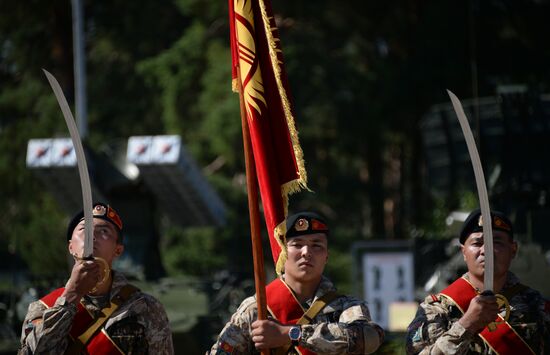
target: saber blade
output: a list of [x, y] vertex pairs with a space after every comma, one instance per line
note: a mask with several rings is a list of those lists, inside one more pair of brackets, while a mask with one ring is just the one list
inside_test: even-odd
[[71, 137], [75, 150], [82, 191], [83, 206], [85, 225], [85, 236], [83, 253], [82, 258], [87, 259], [92, 258], [93, 250], [93, 231], [92, 200], [91, 186], [88, 171], [85, 155], [79, 134], [71, 111], [67, 101], [59, 84], [55, 77], [47, 71], [43, 69], [57, 99], [57, 101], [61, 109]]
[[478, 194], [483, 223], [483, 235], [485, 254], [484, 281], [484, 286], [485, 290], [493, 291], [494, 277], [494, 264], [492, 222], [490, 211], [487, 189], [480, 159], [472, 132], [460, 101], [451, 91], [447, 90], [464, 135], [471, 160], [474, 172]]

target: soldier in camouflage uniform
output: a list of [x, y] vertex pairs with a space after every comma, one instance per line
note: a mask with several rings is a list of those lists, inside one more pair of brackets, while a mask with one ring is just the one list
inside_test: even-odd
[[[327, 240], [328, 228], [322, 217], [314, 213], [302, 212], [287, 218], [286, 246], [288, 257], [286, 261], [284, 274], [266, 287], [267, 304], [270, 315], [268, 320], [257, 320], [257, 306], [255, 297], [246, 298], [221, 332], [209, 354], [253, 354], [262, 349], [271, 349], [278, 354], [315, 354], [368, 354], [377, 350], [383, 340], [383, 330], [371, 320], [368, 308], [364, 302], [352, 297], [337, 294], [333, 283], [322, 275], [328, 256]], [[284, 316], [292, 313], [295, 316]]]
[[499, 321], [503, 321], [506, 311], [493, 295], [481, 295], [479, 290], [483, 290], [484, 260], [484, 250], [481, 212], [478, 210], [471, 213], [464, 223], [460, 235], [463, 255], [469, 271], [438, 295], [429, 295], [420, 306], [414, 320], [410, 324], [408, 329], [406, 350], [408, 354], [550, 354], [550, 303], [537, 291], [521, 284], [517, 277], [508, 270], [517, 250], [517, 244], [513, 238], [512, 222], [503, 214], [496, 211], [491, 212], [494, 240], [494, 292], [503, 295], [510, 303], [510, 312], [508, 322], [489, 326], [500, 315]]
[[[65, 286], [30, 304], [22, 329], [20, 354], [77, 354], [81, 353], [100, 354], [173, 354], [173, 348], [170, 328], [164, 308], [156, 299], [131, 286], [122, 274], [113, 270], [101, 270], [103, 266], [95, 261], [86, 261], [79, 258], [82, 254], [84, 239], [84, 221], [82, 212], [75, 216], [69, 224], [67, 234], [69, 252], [75, 257], [75, 264], [72, 269], [71, 275]], [[93, 208], [94, 240], [94, 256], [103, 258], [110, 268], [114, 260], [123, 253], [122, 234], [122, 223], [118, 215], [111, 207], [101, 203], [96, 203]], [[98, 284], [98, 280], [105, 278], [103, 272], [107, 273], [106, 281]], [[88, 329], [87, 338], [80, 338]], [[110, 307], [115, 310], [109, 312]]]

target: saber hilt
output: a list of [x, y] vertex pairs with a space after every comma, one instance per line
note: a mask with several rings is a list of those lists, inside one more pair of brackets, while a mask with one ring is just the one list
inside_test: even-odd
[[111, 270], [106, 260], [100, 257], [89, 256], [87, 257], [80, 257], [73, 253], [73, 257], [78, 261], [97, 261], [101, 263], [103, 267], [103, 275], [102, 279], [97, 282], [95, 286], [91, 289], [90, 293], [93, 293], [102, 285], [108, 280], [111, 273]]
[[509, 302], [506, 297], [500, 294], [496, 294], [490, 290], [486, 290], [482, 292], [481, 291], [480, 295], [485, 296], [495, 296], [497, 299], [497, 303], [499, 307], [499, 311], [503, 306], [505, 309], [505, 314], [502, 320], [495, 321], [488, 324], [487, 327], [490, 332], [496, 331], [498, 325], [507, 322], [509, 318], [511, 310]]

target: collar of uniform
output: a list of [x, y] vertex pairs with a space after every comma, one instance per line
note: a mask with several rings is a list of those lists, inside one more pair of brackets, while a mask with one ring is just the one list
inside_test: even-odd
[[111, 302], [114, 296], [116, 296], [121, 289], [124, 285], [128, 284], [126, 277], [122, 273], [111, 270], [112, 277], [113, 279], [111, 289], [107, 299], [101, 299], [105, 296], [91, 296], [83, 298], [83, 304], [91, 313], [97, 312], [101, 310], [101, 306], [107, 307]]
[[[314, 295], [313, 299], [308, 299], [305, 303], [308, 307], [319, 298], [331, 291], [336, 291], [336, 289], [334, 285], [328, 278], [323, 275], [322, 274], [321, 279], [321, 280]], [[285, 274], [281, 275], [281, 278], [284, 282], [284, 275]]]
[[520, 283], [520, 281], [518, 277], [513, 273], [510, 271], [508, 271], [507, 277], [504, 285], [503, 288], [504, 289], [511, 287], [519, 283]]
[[111, 288], [110, 299], [112, 300], [113, 297], [117, 295], [123, 286], [124, 286], [129, 283], [128, 282], [125, 276], [121, 273], [114, 270], [111, 270], [113, 279]]
[[336, 291], [336, 289], [334, 285], [328, 278], [323, 275], [322, 276], [322, 277], [313, 299], [308, 301], [307, 302], [309, 306], [318, 299], [327, 293], [332, 291]]
[[[519, 283], [520, 281], [518, 277], [513, 273], [510, 271], [507, 272], [506, 280], [503, 286], [503, 290], [513, 286]], [[462, 277], [469, 281], [471, 281], [469, 276], [466, 272]], [[477, 290], [476, 291], [480, 292], [483, 290]]]

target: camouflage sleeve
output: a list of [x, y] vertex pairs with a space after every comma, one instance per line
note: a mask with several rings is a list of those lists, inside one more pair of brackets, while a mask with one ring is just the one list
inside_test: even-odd
[[146, 336], [149, 347], [149, 354], [170, 355], [174, 354], [171, 330], [165, 310], [161, 303], [153, 297], [145, 294], [144, 299], [147, 305], [146, 309], [145, 318], [147, 319]]
[[[312, 324], [302, 325], [302, 337], [300, 341], [300, 345], [313, 351], [314, 352], [326, 354], [370, 354], [377, 350], [383, 340], [384, 334], [382, 328], [371, 321], [370, 315], [367, 305], [358, 300], [346, 297], [338, 300], [341, 304], [342, 311], [336, 322], [326, 321], [316, 319]], [[333, 306], [331, 303], [327, 308]]]
[[220, 354], [252, 354], [255, 350], [250, 334], [251, 334], [251, 325], [257, 317], [256, 314], [256, 301], [255, 297], [249, 297], [243, 301], [237, 310], [232, 316], [230, 320], [221, 331], [216, 342], [212, 347], [209, 354], [211, 355]]
[[464, 328], [460, 323], [450, 321], [448, 314], [448, 308], [443, 304], [441, 298], [429, 296], [421, 303], [414, 319], [408, 327], [406, 343], [406, 350], [407, 354], [444, 354], [455, 355], [468, 353], [468, 349], [471, 342], [475, 335]]
[[59, 298], [52, 308], [47, 308], [39, 301], [31, 303], [22, 326], [21, 343], [21, 347], [17, 354], [61, 354], [65, 352], [68, 344], [67, 336], [70, 330], [75, 315], [77, 310], [75, 305], [71, 303], [63, 303], [63, 299]]

